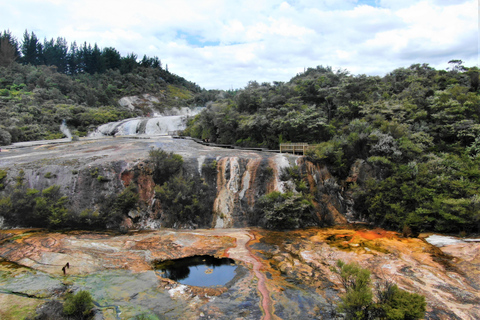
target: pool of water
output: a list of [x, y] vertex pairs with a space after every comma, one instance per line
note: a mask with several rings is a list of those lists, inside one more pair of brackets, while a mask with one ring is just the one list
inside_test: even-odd
[[234, 260], [227, 258], [217, 258], [210, 256], [195, 256], [175, 260], [171, 260], [160, 262], [155, 264], [155, 269], [163, 277], [171, 279], [185, 285], [205, 287], [220, 286], [224, 286], [235, 277], [235, 273], [237, 266]]

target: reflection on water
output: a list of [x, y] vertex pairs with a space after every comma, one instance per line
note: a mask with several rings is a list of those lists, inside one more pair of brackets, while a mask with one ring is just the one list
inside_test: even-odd
[[158, 263], [155, 265], [155, 269], [160, 272], [162, 277], [171, 279], [185, 285], [209, 287], [210, 286], [222, 286], [234, 278], [236, 267], [234, 260], [226, 258], [221, 259], [210, 256], [195, 256], [175, 260], [171, 260]]

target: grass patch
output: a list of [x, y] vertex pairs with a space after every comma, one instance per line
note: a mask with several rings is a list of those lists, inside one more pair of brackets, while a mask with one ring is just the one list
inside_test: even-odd
[[45, 302], [42, 300], [24, 297], [8, 294], [0, 294], [0, 319], [7, 320], [17, 320], [22, 319], [31, 318], [35, 315], [35, 311], [38, 306]]

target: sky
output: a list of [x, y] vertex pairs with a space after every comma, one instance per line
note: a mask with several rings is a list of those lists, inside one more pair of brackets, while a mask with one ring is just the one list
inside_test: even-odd
[[249, 81], [265, 82], [288, 81], [306, 68], [321, 65], [348, 71], [352, 74], [383, 75], [396, 69], [418, 63], [426, 63], [437, 69], [446, 69], [450, 60], [461, 59], [466, 67], [479, 66], [479, 6], [476, 0], [200, 0], [0, 0], [0, 31], [9, 30], [21, 42], [25, 30], [35, 33], [40, 40], [62, 37], [69, 42], [97, 44], [100, 48], [115, 47], [123, 56], [134, 52], [140, 59], [145, 55], [152, 57], [157, 56], [170, 71], [207, 89], [235, 89], [245, 87]]

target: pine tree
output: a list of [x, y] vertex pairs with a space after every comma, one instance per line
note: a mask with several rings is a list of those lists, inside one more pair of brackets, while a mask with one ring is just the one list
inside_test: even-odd
[[11, 35], [10, 31], [4, 31], [0, 36], [0, 66], [6, 67], [19, 58], [19, 52], [17, 40]]
[[21, 48], [22, 55], [22, 60], [24, 64], [39, 65], [44, 63], [43, 52], [43, 45], [39, 41], [33, 31], [30, 35], [27, 29], [24, 34], [24, 37]]

